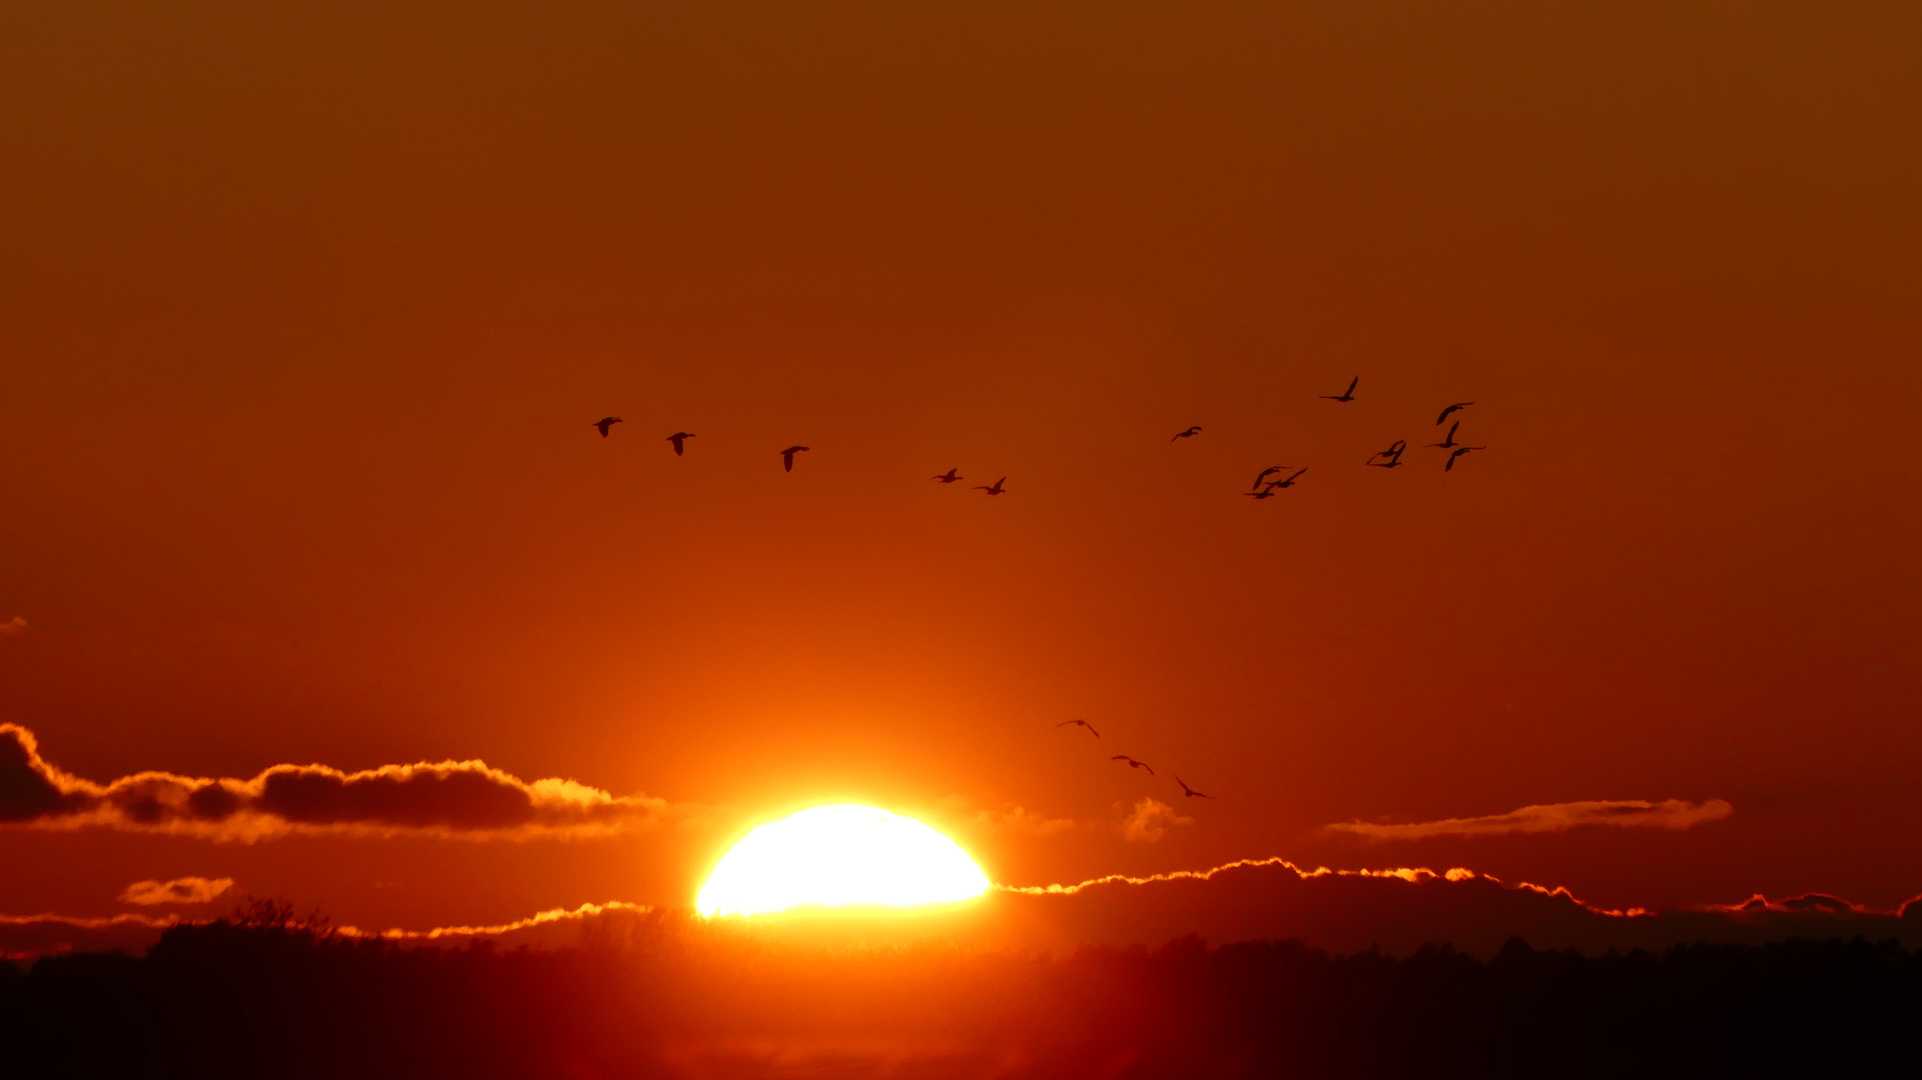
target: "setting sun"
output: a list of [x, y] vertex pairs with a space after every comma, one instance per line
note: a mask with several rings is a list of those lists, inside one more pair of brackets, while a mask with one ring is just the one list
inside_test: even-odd
[[986, 891], [989, 881], [974, 862], [954, 841], [919, 821], [866, 805], [837, 805], [812, 808], [754, 829], [722, 857], [698, 895], [696, 906], [701, 916], [762, 914], [802, 905], [834, 906], [864, 904], [898, 907], [972, 899]]

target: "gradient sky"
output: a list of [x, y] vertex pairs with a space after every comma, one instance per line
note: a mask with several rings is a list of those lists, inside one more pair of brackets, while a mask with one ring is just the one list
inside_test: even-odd
[[[1031, 884], [1278, 855], [1306, 864], [1468, 866], [1618, 905], [1693, 905], [1818, 888], [1884, 907], [1922, 891], [1918, 415], [1922, 400], [1922, 9], [1903, 3], [1334, 4], [857, 1], [836, 3], [9, 3], [0, 23], [0, 623], [0, 719], [31, 729], [55, 765], [100, 783], [145, 769], [245, 779], [281, 762], [353, 769], [455, 758], [670, 802], [675, 823], [596, 840], [294, 837], [251, 844], [105, 830], [0, 829], [0, 912], [110, 913], [129, 882], [206, 875], [371, 925], [497, 920], [592, 899], [681, 904], [744, 823], [820, 800], [869, 800], [952, 828], [998, 881]], [[1325, 826], [1493, 816], [1534, 804], [1726, 799], [1733, 813], [1683, 829], [1610, 827], [1384, 842]], [[1489, 447], [1446, 474], [1429, 448], [1393, 472], [1360, 465], [1389, 441], [1438, 442], [1440, 406], [1469, 399], [1462, 437]], [[1120, 828], [1143, 797], [1178, 802], [1169, 771], [1218, 796], [1151, 843]], [[1265, 502], [1240, 497], [1259, 468], [1309, 467], [1299, 486]], [[1153, 762], [1157, 779], [1105, 760], [1111, 752]], [[1321, 402], [1360, 374], [1358, 401]], [[1003, 498], [964, 489], [1007, 475]], [[778, 449], [813, 447], [784, 475]], [[678, 460], [661, 437], [697, 432]], [[1105, 738], [1050, 726], [1080, 716]]]

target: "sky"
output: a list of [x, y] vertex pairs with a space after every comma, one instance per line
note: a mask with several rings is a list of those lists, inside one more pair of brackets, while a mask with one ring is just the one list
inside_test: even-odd
[[[834, 3], [7, 4], [0, 26], [0, 724], [0, 914], [112, 915], [194, 877], [372, 926], [498, 921], [583, 902], [685, 903], [745, 827], [818, 802], [863, 801], [920, 817], [955, 835], [999, 884], [1035, 885], [1281, 857], [1301, 866], [1462, 868], [1567, 888], [1598, 905], [1684, 907], [1820, 889], [1883, 909], [1922, 892], [1918, 489], [1910, 429], [1921, 400], [1922, 10], [1899, 3], [1311, 4], [853, 1]], [[1485, 447], [1443, 471], [1441, 407], [1463, 401], [1461, 440]], [[1273, 499], [1242, 497], [1268, 465], [1309, 470]], [[1393, 440], [1409, 442], [1403, 469], [1362, 467]]]

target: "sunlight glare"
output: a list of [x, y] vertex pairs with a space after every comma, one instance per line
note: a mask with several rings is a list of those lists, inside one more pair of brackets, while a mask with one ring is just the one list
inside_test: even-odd
[[967, 900], [983, 894], [990, 883], [972, 859], [949, 838], [919, 821], [862, 804], [815, 807], [754, 829], [722, 857], [697, 897], [696, 908], [701, 916], [761, 914], [805, 904], [832, 906], [868, 904], [896, 907]]

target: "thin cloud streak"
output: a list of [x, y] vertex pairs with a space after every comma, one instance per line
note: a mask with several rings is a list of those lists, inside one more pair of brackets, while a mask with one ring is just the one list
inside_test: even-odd
[[1526, 806], [1504, 814], [1400, 824], [1386, 824], [1355, 821], [1326, 825], [1324, 831], [1351, 834], [1377, 840], [1409, 840], [1443, 836], [1472, 836], [1556, 832], [1587, 826], [1638, 827], [1682, 830], [1731, 816], [1734, 808], [1724, 799], [1710, 799], [1700, 803], [1672, 798], [1658, 803], [1639, 800], [1584, 801]]
[[250, 779], [191, 777], [156, 771], [142, 772], [101, 784], [68, 774], [41, 757], [34, 734], [19, 725], [0, 724], [0, 825], [59, 830], [94, 828], [189, 835], [218, 840], [258, 841], [291, 834], [422, 835], [464, 839], [580, 838], [653, 827], [688, 810], [645, 795], [619, 797], [569, 779], [523, 780], [477, 760], [394, 765], [350, 773], [322, 765], [274, 765]]

